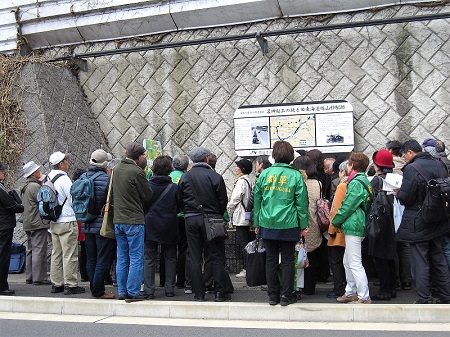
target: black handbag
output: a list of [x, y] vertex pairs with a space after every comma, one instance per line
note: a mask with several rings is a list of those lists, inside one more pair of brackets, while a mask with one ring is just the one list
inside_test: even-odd
[[223, 216], [219, 215], [211, 214], [205, 214], [201, 208], [203, 215], [207, 237], [207, 241], [211, 241], [221, 239], [226, 239], [228, 235], [224, 221]]
[[256, 239], [248, 244], [246, 247], [247, 256], [246, 273], [246, 281], [248, 286], [251, 287], [259, 286], [267, 284], [266, 277], [266, 252], [263, 243], [262, 239]]

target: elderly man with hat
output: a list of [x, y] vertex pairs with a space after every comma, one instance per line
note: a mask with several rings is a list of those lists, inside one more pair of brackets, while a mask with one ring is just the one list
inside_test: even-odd
[[140, 294], [140, 290], [144, 275], [143, 273], [144, 261], [144, 234], [145, 214], [149, 208], [153, 193], [148, 182], [144, 171], [139, 165], [146, 160], [147, 151], [143, 146], [135, 142], [127, 145], [125, 157], [113, 170], [112, 186], [114, 202], [114, 215], [113, 222], [115, 226], [115, 232], [117, 243], [117, 256], [116, 275], [118, 286], [119, 299], [129, 302], [141, 301], [146, 298]]
[[244, 255], [243, 270], [235, 276], [239, 278], [246, 278], [246, 253], [244, 249], [247, 244], [250, 240], [249, 231], [251, 224], [249, 216], [250, 212], [246, 212], [247, 205], [253, 190], [254, 181], [248, 176], [252, 171], [252, 163], [246, 159], [242, 159], [236, 162], [236, 179], [230, 200], [227, 206], [227, 210], [230, 217], [230, 224], [236, 228], [236, 242], [242, 250]]
[[29, 161], [23, 167], [23, 176], [26, 180], [20, 192], [24, 208], [23, 219], [23, 229], [27, 236], [26, 271], [26, 283], [37, 285], [50, 285], [51, 283], [47, 277], [47, 242], [49, 223], [43, 221], [40, 215], [36, 196], [41, 186], [41, 179], [42, 175], [40, 170], [40, 166], [33, 161]]
[[53, 284], [51, 292], [54, 293], [64, 292], [64, 295], [71, 295], [85, 292], [85, 288], [78, 285], [78, 236], [79, 232], [75, 214], [72, 207], [72, 198], [70, 192], [72, 182], [67, 173], [69, 168], [71, 155], [58, 151], [52, 154], [48, 159], [52, 169], [46, 178], [52, 181], [57, 195], [57, 203], [63, 207], [60, 216], [54, 221], [50, 221], [50, 229], [52, 236], [52, 245], [51, 266], [50, 277]]
[[18, 197], [13, 197], [18, 193], [12, 193], [3, 183], [5, 179], [5, 173], [8, 169], [7, 165], [0, 163], [0, 295], [14, 295], [15, 291], [10, 289], [7, 281], [11, 255], [11, 246], [13, 237], [14, 229], [16, 225], [16, 213], [22, 213], [24, 209]]
[[[104, 281], [109, 272], [110, 264], [114, 250], [115, 240], [101, 236], [100, 231], [103, 220], [103, 216], [99, 214], [96, 218], [88, 222], [82, 224], [82, 230], [85, 236], [86, 257], [87, 255], [86, 267], [89, 280], [91, 293], [94, 298], [103, 299], [115, 299], [114, 294], [109, 293], [105, 293], [105, 288]], [[82, 179], [85, 177], [93, 180], [94, 188], [94, 198], [97, 210], [101, 210], [106, 202], [110, 180], [110, 176], [106, 172], [108, 164], [112, 159], [112, 156], [103, 149], [97, 149], [90, 155], [90, 165], [87, 172], [80, 177]]]
[[208, 149], [203, 147], [196, 147], [191, 150], [189, 156], [194, 163], [190, 171], [189, 171], [182, 176], [179, 184], [179, 188], [183, 201], [185, 217], [186, 233], [188, 244], [189, 253], [191, 258], [191, 279], [194, 296], [194, 301], [204, 301], [206, 289], [202, 274], [202, 258], [203, 246], [206, 245], [212, 260], [213, 278], [215, 282], [215, 301], [221, 302], [231, 299], [226, 290], [225, 251], [225, 239], [218, 239], [211, 241], [206, 241], [206, 230], [204, 222], [203, 214], [213, 214], [218, 217], [222, 217], [226, 209], [227, 203], [227, 194], [223, 177], [213, 170], [209, 164], [209, 156], [212, 152]]

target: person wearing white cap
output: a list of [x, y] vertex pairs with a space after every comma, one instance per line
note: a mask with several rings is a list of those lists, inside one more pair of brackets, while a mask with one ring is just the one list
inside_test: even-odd
[[27, 236], [26, 271], [26, 284], [47, 285], [51, 284], [47, 277], [47, 240], [49, 224], [44, 222], [40, 215], [36, 196], [41, 185], [40, 179], [41, 175], [40, 166], [33, 161], [30, 161], [23, 166], [23, 176], [26, 180], [20, 191], [22, 202], [24, 207], [23, 220], [23, 229]]
[[53, 180], [54, 187], [57, 193], [57, 198], [58, 204], [63, 206], [61, 214], [56, 221], [50, 221], [50, 228], [52, 235], [52, 242], [53, 246], [51, 258], [51, 268], [50, 277], [53, 284], [51, 292], [54, 293], [64, 292], [65, 295], [71, 295], [85, 292], [85, 288], [78, 286], [78, 227], [72, 205], [72, 198], [70, 192], [72, 182], [67, 173], [69, 166], [70, 154], [66, 154], [58, 151], [52, 154], [49, 159], [52, 169], [46, 178]]
[[[90, 285], [91, 294], [94, 298], [103, 299], [114, 299], [115, 295], [111, 293], [106, 293], [104, 284], [105, 278], [109, 274], [110, 262], [114, 253], [115, 240], [104, 237], [100, 235], [100, 231], [103, 220], [103, 215], [98, 215], [95, 219], [82, 224], [82, 230], [85, 235], [85, 241], [87, 260], [86, 264]], [[112, 159], [112, 156], [103, 149], [97, 149], [91, 154], [90, 161], [90, 166], [84, 176], [93, 179], [94, 189], [94, 198], [97, 210], [101, 210], [106, 202], [110, 180], [110, 176], [106, 172], [108, 164]]]

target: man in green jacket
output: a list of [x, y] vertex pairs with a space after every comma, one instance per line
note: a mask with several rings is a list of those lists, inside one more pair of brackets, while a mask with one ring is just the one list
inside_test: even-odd
[[366, 216], [365, 211], [370, 204], [372, 191], [370, 183], [366, 177], [365, 172], [369, 163], [369, 158], [363, 153], [354, 152], [350, 155], [349, 160], [347, 165], [349, 174], [347, 191], [341, 206], [332, 221], [332, 225], [341, 229], [345, 236], [346, 245], [343, 260], [347, 284], [344, 295], [336, 299], [339, 303], [370, 304], [371, 300], [369, 294], [368, 280], [362, 262], [361, 244], [364, 239], [366, 231]]
[[33, 161], [30, 161], [23, 166], [23, 177], [27, 179], [20, 191], [24, 208], [23, 219], [23, 229], [27, 236], [26, 271], [26, 284], [47, 285], [51, 284], [47, 277], [47, 243], [49, 223], [43, 221], [40, 215], [36, 196], [41, 186], [40, 180], [41, 176], [40, 166]]
[[126, 157], [113, 169], [112, 190], [114, 202], [114, 215], [113, 222], [115, 226], [115, 234], [117, 242], [117, 259], [116, 274], [118, 286], [119, 299], [129, 302], [140, 301], [146, 299], [140, 294], [140, 290], [143, 279], [144, 247], [144, 216], [150, 205], [151, 198], [153, 193], [147, 180], [143, 169], [138, 165], [144, 160], [146, 160], [146, 151], [144, 147], [137, 143], [133, 142], [126, 147]]

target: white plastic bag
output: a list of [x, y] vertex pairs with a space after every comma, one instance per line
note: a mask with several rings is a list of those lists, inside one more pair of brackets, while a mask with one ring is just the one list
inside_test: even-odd
[[402, 218], [405, 206], [401, 205], [397, 198], [394, 198], [393, 209], [394, 223], [395, 231], [396, 233], [401, 223]]

